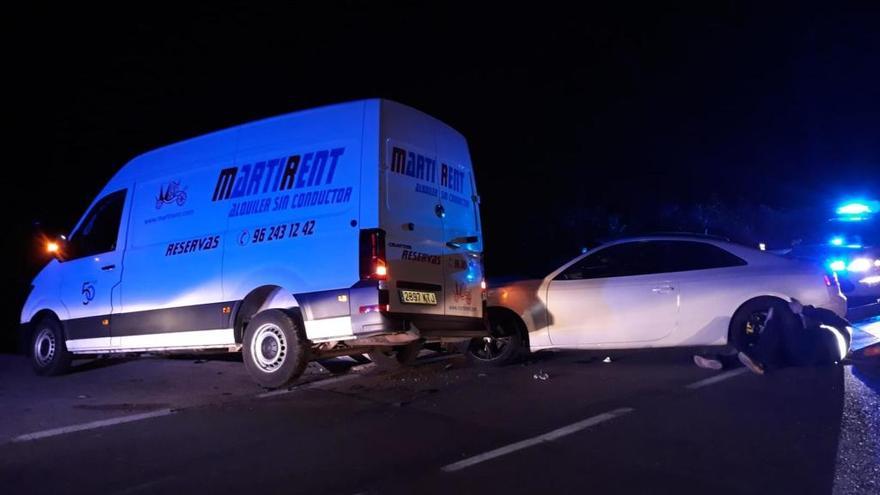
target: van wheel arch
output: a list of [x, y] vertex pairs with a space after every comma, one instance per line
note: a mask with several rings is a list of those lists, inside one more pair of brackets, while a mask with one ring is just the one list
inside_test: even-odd
[[[266, 305], [271, 302], [275, 296], [284, 291], [283, 287], [275, 285], [264, 285], [251, 290], [245, 297], [234, 306], [232, 319], [234, 332], [235, 342], [241, 344], [248, 323], [256, 314], [265, 309], [269, 309]], [[298, 307], [286, 308], [278, 307], [292, 315], [301, 326], [304, 323]]]
[[31, 318], [26, 327], [25, 335], [21, 336], [26, 354], [26, 356], [31, 357], [33, 350], [30, 345], [35, 328], [38, 324], [47, 319], [53, 320], [59, 324], [66, 339], [66, 331], [65, 326], [61, 320], [55, 312], [49, 309], [42, 309], [35, 313]]

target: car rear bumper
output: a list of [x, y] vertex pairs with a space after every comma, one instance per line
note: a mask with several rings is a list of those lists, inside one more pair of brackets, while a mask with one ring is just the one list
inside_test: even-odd
[[825, 308], [830, 310], [842, 318], [846, 318], [848, 302], [846, 297], [842, 295], [831, 295], [828, 300], [826, 304], [823, 305]]

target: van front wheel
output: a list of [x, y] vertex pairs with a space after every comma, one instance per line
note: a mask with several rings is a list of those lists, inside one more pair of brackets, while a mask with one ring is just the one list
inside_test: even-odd
[[247, 326], [243, 340], [243, 361], [250, 376], [261, 386], [267, 388], [279, 388], [289, 385], [303, 373], [308, 362], [306, 339], [303, 329], [289, 313], [278, 309], [270, 309], [259, 313], [251, 319]]
[[44, 318], [35, 325], [31, 340], [30, 353], [33, 367], [37, 374], [48, 376], [60, 375], [69, 370], [72, 358], [71, 353], [67, 350], [63, 331], [59, 322], [52, 318]]

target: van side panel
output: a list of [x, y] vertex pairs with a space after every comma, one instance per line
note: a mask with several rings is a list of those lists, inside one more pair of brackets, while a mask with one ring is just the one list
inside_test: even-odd
[[[216, 169], [231, 166], [234, 161], [235, 142], [227, 134], [224, 139], [204, 139], [143, 157], [165, 173], [157, 177], [142, 177], [133, 188], [133, 199], [121, 286], [121, 309], [114, 313], [111, 326], [114, 347], [173, 345], [176, 338], [153, 338], [149, 342], [131, 337], [155, 334], [168, 334], [186, 331], [212, 331], [232, 328], [222, 308], [229, 305], [222, 292], [221, 270], [227, 225], [223, 207], [209, 201], [216, 183]], [[233, 343], [232, 332], [228, 331], [228, 338], [218, 340], [215, 334], [205, 333], [212, 344]]]
[[[206, 200], [221, 206], [220, 215], [228, 221], [223, 251], [223, 292], [225, 300], [241, 300], [257, 287], [277, 286], [294, 295], [303, 309], [307, 335], [313, 339], [350, 336], [352, 332], [346, 291], [359, 280], [358, 250], [359, 240], [361, 163], [364, 115], [364, 103], [356, 105], [337, 106], [294, 114], [250, 125], [240, 130], [234, 170], [225, 172], [231, 186], [223, 186], [223, 170], [217, 166], [214, 171], [220, 192]], [[312, 309], [325, 307], [329, 300], [331, 311]]]
[[379, 228], [379, 212], [381, 192], [380, 175], [380, 165], [382, 161], [382, 147], [380, 141], [380, 129], [381, 121], [380, 117], [381, 101], [376, 99], [364, 101], [363, 130], [361, 157], [360, 184], [360, 215], [358, 228], [363, 229]]

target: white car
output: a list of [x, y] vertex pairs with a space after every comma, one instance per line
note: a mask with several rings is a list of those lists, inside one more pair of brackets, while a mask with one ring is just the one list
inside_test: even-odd
[[715, 238], [695, 235], [664, 235], [629, 238], [610, 242], [573, 259], [542, 279], [520, 281], [492, 288], [488, 291], [488, 309], [493, 336], [472, 340], [469, 351], [472, 359], [485, 364], [500, 364], [511, 361], [529, 350], [553, 348], [598, 349], [731, 345], [739, 349], [752, 345], [771, 306], [795, 298], [804, 304], [829, 309], [842, 317], [846, 314], [846, 298], [841, 293], [835, 277], [824, 272], [821, 268]]

